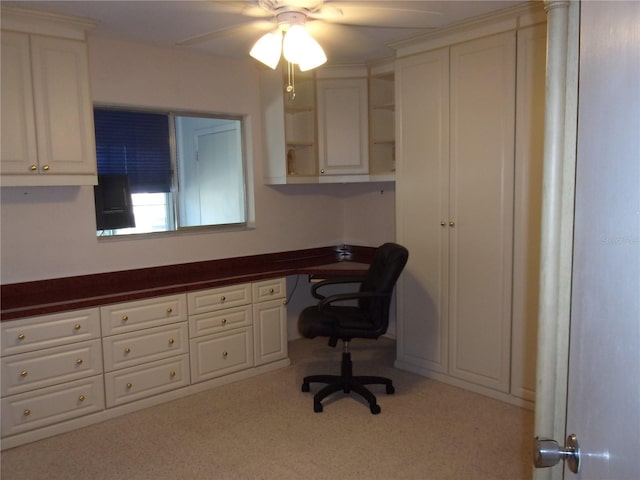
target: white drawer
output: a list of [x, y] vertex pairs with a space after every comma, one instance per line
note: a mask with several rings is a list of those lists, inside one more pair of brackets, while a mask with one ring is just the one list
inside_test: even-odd
[[57, 385], [31, 392], [10, 396], [2, 399], [2, 437], [7, 436], [46, 426], [99, 411], [104, 410], [104, 388], [102, 375], [97, 376]]
[[10, 356], [2, 359], [2, 395], [7, 396], [95, 375], [102, 373], [102, 360], [100, 340], [96, 339], [84, 342]]
[[105, 374], [106, 403], [108, 407], [112, 407], [189, 385], [189, 362], [187, 354], [162, 360]]
[[103, 338], [103, 346], [105, 371], [111, 371], [182, 354], [188, 353], [188, 326], [186, 322], [169, 325]]
[[110, 305], [101, 307], [100, 312], [102, 324], [102, 335], [106, 336], [183, 321], [187, 319], [186, 299], [184, 294], [180, 294]]
[[276, 278], [252, 283], [253, 295], [253, 303], [287, 297], [286, 296], [286, 282], [285, 278]]
[[1, 327], [1, 336], [2, 356], [26, 352], [34, 350], [84, 341], [100, 337], [100, 331], [99, 308], [87, 309], [2, 322]]
[[192, 384], [252, 367], [254, 363], [253, 350], [253, 336], [251, 327], [244, 327], [228, 332], [198, 338], [190, 340], [190, 352], [192, 371]]
[[252, 317], [251, 304], [239, 307], [226, 309], [192, 316], [189, 317], [189, 332], [191, 338], [227, 331], [239, 327], [252, 325]]
[[251, 302], [251, 284], [240, 284], [193, 292], [188, 293], [188, 301], [189, 315], [197, 314], [233, 307], [250, 304]]

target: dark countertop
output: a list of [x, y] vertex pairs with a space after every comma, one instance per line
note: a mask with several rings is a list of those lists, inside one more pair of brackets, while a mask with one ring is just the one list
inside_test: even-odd
[[93, 307], [109, 304], [205, 289], [290, 275], [339, 276], [362, 275], [368, 268], [368, 264], [375, 248], [340, 246], [218, 260], [80, 276], [3, 285], [0, 291], [1, 301], [0, 320], [5, 321], [33, 316]]

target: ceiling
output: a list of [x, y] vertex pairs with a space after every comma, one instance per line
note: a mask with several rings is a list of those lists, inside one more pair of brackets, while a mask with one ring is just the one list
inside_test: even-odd
[[[93, 34], [134, 40], [152, 44], [187, 49], [203, 53], [248, 59], [248, 52], [255, 41], [265, 32], [275, 28], [277, 24], [274, 17], [258, 6], [258, 0], [232, 1], [221, 0], [143, 1], [3, 1], [2, 5], [12, 5], [89, 18], [98, 22]], [[523, 0], [421, 0], [415, 1], [323, 0], [259, 0], [277, 8], [284, 5], [313, 9], [321, 4], [325, 7], [320, 16], [325, 18], [306, 21], [308, 30], [324, 48], [331, 65], [364, 63], [394, 55], [389, 43], [409, 38], [471, 18], [525, 3]]]

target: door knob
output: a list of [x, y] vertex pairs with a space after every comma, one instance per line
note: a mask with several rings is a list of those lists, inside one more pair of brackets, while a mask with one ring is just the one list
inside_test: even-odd
[[567, 437], [565, 446], [561, 447], [555, 440], [536, 437], [534, 447], [534, 464], [536, 468], [543, 468], [555, 466], [562, 460], [566, 460], [568, 466], [571, 472], [578, 474], [580, 467], [580, 449], [576, 434], [572, 434]]

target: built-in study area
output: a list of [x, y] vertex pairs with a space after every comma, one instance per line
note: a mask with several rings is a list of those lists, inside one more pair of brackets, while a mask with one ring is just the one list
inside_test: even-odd
[[[288, 365], [287, 342], [298, 337], [297, 314], [311, 302], [309, 276], [353, 275], [365, 271], [377, 245], [396, 241], [409, 249], [409, 261], [397, 287], [388, 335], [397, 341], [396, 367], [456, 385], [517, 405], [532, 408], [535, 392], [536, 303], [544, 96], [545, 14], [540, 5], [525, 5], [464, 22], [414, 40], [395, 43], [393, 57], [358, 65], [327, 66], [297, 74], [295, 99], [287, 90], [287, 71], [265, 69], [250, 58], [216, 56], [95, 33], [93, 21], [3, 7], [3, 69], [1, 205], [2, 363], [2, 448], [9, 448]], [[123, 154], [107, 142], [110, 121], [149, 120], [149, 115], [161, 125], [175, 125], [167, 130], [166, 175], [149, 187], [137, 178], [122, 186], [132, 207], [151, 209], [139, 192], [156, 193], [166, 215], [150, 224], [175, 225], [162, 231], [125, 231], [131, 224], [108, 223], [123, 209], [104, 210], [111, 197], [95, 194], [103, 160], [115, 169]], [[233, 152], [211, 170], [187, 160], [194, 145], [207, 152]], [[226, 204], [229, 217], [207, 209], [211, 204]], [[25, 140], [4, 147], [7, 138]]]

